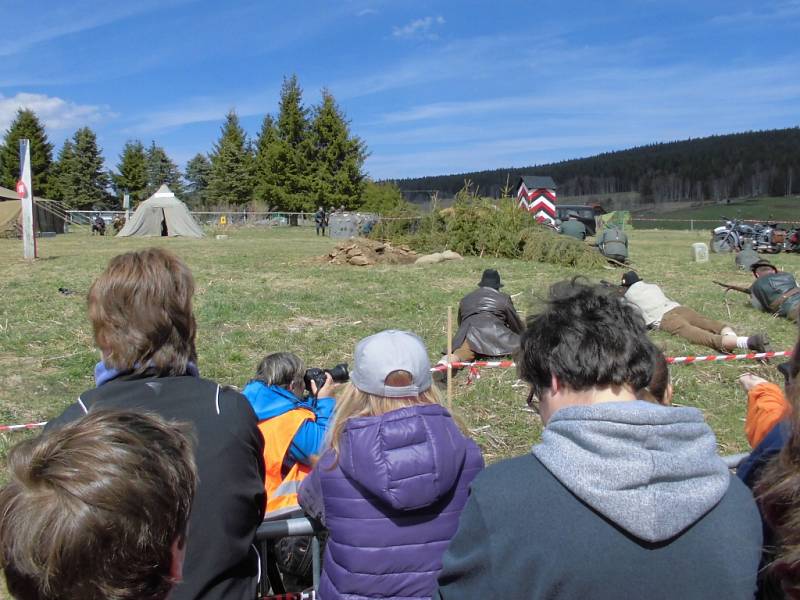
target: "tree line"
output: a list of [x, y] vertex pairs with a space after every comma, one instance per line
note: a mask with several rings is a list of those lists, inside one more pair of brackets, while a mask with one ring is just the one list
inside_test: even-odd
[[556, 182], [560, 196], [598, 195], [622, 192], [638, 192], [646, 203], [681, 201], [721, 200], [739, 197], [792, 195], [800, 193], [800, 127], [784, 129], [748, 132], [649, 145], [594, 156], [523, 168], [499, 169], [449, 175], [394, 180], [409, 198], [418, 190], [437, 191], [443, 196], [454, 196], [468, 179], [478, 188], [481, 195], [495, 197], [515, 194], [514, 186], [521, 175], [550, 175]]
[[164, 183], [193, 208], [233, 207], [256, 203], [271, 210], [294, 211], [315, 211], [317, 206], [346, 208], [395, 207], [403, 201], [394, 184], [376, 184], [368, 180], [364, 171], [367, 148], [363, 140], [351, 133], [348, 120], [330, 92], [323, 89], [320, 103], [312, 107], [305, 106], [297, 76], [283, 78], [277, 116], [266, 114], [256, 139], [249, 139], [234, 109], [227, 114], [218, 139], [209, 153], [199, 153], [189, 160], [183, 173], [162, 147], [153, 142], [147, 147], [139, 139], [126, 142], [114, 171], [106, 170], [96, 135], [89, 127], [82, 127], [64, 142], [55, 159], [43, 125], [32, 110], [20, 109], [5, 135], [0, 151], [0, 185], [13, 189], [19, 176], [18, 141], [23, 137], [31, 140], [32, 185], [37, 196], [63, 201], [70, 208], [88, 210], [120, 207], [123, 194], [129, 194], [133, 203], [146, 199]]

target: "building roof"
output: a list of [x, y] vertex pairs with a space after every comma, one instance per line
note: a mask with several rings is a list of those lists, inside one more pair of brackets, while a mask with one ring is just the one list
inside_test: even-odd
[[549, 176], [538, 176], [522, 175], [516, 189], [519, 189], [519, 183], [524, 183], [528, 190], [545, 188], [550, 189], [556, 189], [556, 182]]

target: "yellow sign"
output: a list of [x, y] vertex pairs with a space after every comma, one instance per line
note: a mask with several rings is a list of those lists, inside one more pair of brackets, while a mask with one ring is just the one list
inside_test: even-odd
[[221, 215], [223, 216], [220, 216], [219, 221], [220, 225], [226, 225], [227, 223], [227, 218], [225, 215]]

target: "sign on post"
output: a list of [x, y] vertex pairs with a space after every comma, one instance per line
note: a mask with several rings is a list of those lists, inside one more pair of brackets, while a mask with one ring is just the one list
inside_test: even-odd
[[33, 259], [37, 257], [37, 251], [34, 233], [33, 196], [31, 177], [30, 154], [30, 143], [28, 139], [19, 139], [20, 161], [20, 179], [17, 185], [17, 191], [20, 196], [21, 201], [23, 246], [23, 255], [25, 259]]

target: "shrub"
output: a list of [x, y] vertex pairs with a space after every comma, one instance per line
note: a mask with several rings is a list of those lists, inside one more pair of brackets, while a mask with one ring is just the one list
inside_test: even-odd
[[496, 205], [492, 200], [460, 196], [452, 207], [431, 213], [418, 219], [400, 220], [384, 220], [374, 228], [370, 237], [387, 240], [395, 244], [405, 244], [419, 252], [431, 252], [449, 249], [464, 255], [516, 258], [582, 268], [589, 268], [601, 266], [606, 263], [597, 251], [574, 239], [558, 235], [547, 227], [536, 222], [528, 212], [520, 210], [513, 200], [502, 199]]

